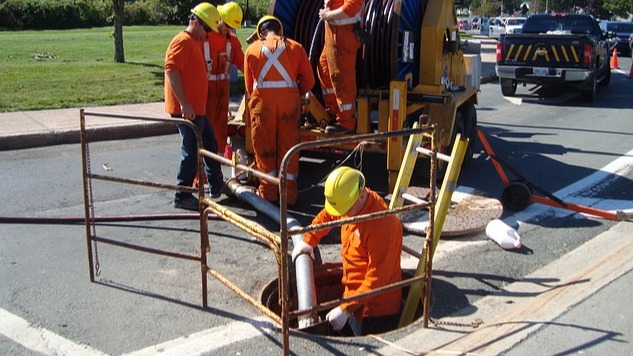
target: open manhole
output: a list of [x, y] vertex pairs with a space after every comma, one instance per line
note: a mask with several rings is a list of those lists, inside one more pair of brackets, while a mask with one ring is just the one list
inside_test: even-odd
[[[314, 275], [316, 290], [317, 303], [321, 304], [328, 301], [337, 300], [342, 297], [344, 290], [341, 280], [343, 275], [342, 266], [340, 263], [328, 263], [324, 264], [314, 265]], [[290, 328], [311, 334], [332, 337], [347, 337], [340, 334], [332, 329], [326, 319], [326, 315], [331, 310], [326, 310], [319, 313], [319, 322], [310, 326], [299, 329], [297, 319], [290, 320]], [[278, 290], [278, 279], [275, 279], [268, 284], [263, 289], [260, 297], [261, 303], [277, 315], [281, 315], [281, 306], [279, 305]], [[298, 303], [296, 293], [295, 273], [291, 272], [290, 301], [290, 310], [296, 310]], [[423, 305], [420, 301], [414, 317], [416, 321], [422, 316]], [[403, 307], [410, 287], [404, 287], [402, 295], [403, 296], [402, 305]], [[411, 274], [403, 272], [403, 279], [412, 278]]]

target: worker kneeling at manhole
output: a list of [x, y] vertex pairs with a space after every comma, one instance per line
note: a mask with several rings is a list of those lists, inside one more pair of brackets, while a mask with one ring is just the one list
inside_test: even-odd
[[[341, 226], [341, 249], [343, 273], [342, 284], [344, 288], [343, 297], [350, 297], [401, 281], [402, 275], [400, 264], [403, 234], [402, 226], [396, 215], [389, 215], [382, 218], [359, 222], [349, 223]], [[342, 304], [327, 313], [326, 318], [332, 329], [342, 336], [357, 336], [383, 333], [397, 328], [402, 297], [401, 288]], [[339, 167], [331, 172], [327, 177], [324, 190], [325, 200], [325, 208], [311, 221], [313, 225], [350, 217], [387, 210], [388, 206], [377, 193], [365, 187], [365, 178], [360, 171], [347, 167]], [[329, 233], [329, 229], [306, 233], [293, 249], [292, 254], [293, 262], [300, 254], [307, 253], [313, 257], [313, 248]]]

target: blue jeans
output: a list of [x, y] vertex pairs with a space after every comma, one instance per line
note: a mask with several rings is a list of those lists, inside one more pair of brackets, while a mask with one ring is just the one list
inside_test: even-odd
[[[183, 125], [178, 125], [178, 129], [182, 138], [181, 151], [181, 157], [176, 184], [180, 186], [192, 187], [197, 168], [197, 142], [195, 133], [189, 126]], [[196, 116], [193, 121], [200, 132], [203, 144], [203, 148], [210, 152], [217, 153], [217, 147], [218, 147], [213, 128], [206, 116]], [[204, 159], [205, 172], [212, 194], [221, 190], [223, 186], [223, 175], [221, 169], [221, 164], [217, 161], [205, 156]], [[192, 194], [189, 193], [177, 191], [175, 194], [175, 199], [182, 199]]]

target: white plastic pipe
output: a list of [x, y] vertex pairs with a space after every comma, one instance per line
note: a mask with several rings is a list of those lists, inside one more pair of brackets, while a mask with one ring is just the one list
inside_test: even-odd
[[[297, 289], [298, 310], [303, 310], [311, 308], [317, 304], [313, 265], [313, 261], [309, 254], [301, 254], [294, 260]], [[231, 181], [230, 188], [238, 199], [249, 204], [258, 211], [270, 218], [276, 222], [280, 222], [280, 214], [278, 206], [271, 203], [260, 197], [250, 189], [243, 186], [237, 182]], [[299, 328], [308, 327], [318, 322], [318, 315], [316, 314], [309, 314], [299, 317]], [[289, 231], [301, 227], [300, 223], [294, 218], [287, 214], [287, 225]], [[298, 243], [303, 237], [300, 233], [299, 235], [292, 235], [291, 238], [294, 244]]]

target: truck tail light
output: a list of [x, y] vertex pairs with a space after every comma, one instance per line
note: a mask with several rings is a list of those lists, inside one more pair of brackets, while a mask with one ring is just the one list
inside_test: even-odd
[[589, 44], [585, 44], [583, 47], [583, 64], [589, 64], [593, 63], [594, 56], [593, 53], [593, 46]]
[[501, 62], [503, 58], [502, 57], [502, 46], [501, 42], [498, 42], [496, 48], [496, 60], [497, 62]]

